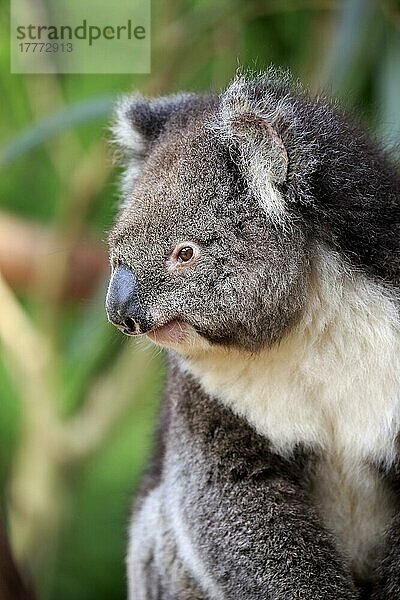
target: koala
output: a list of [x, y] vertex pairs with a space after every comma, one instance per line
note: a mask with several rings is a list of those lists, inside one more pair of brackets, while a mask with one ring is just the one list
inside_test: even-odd
[[117, 107], [113, 133], [125, 167], [121, 182], [121, 208], [108, 238], [112, 271], [106, 299], [107, 318], [127, 336], [142, 336], [165, 349], [168, 372], [152, 461], [141, 482], [130, 523], [127, 562], [130, 600], [374, 599], [400, 599], [400, 472], [399, 449], [400, 415], [400, 178], [392, 161], [352, 118], [344, 115], [333, 101], [311, 95], [285, 73], [272, 69], [256, 76], [239, 74], [222, 94], [183, 93], [149, 100], [137, 94], [123, 99]]

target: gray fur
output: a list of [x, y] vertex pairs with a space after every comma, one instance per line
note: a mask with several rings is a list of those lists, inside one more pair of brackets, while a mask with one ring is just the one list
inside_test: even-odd
[[[165, 320], [175, 317], [183, 318], [209, 339], [216, 342], [235, 343], [252, 350], [276, 340], [297, 315], [304, 301], [308, 259], [305, 250], [305, 233], [299, 228], [286, 228], [267, 221], [263, 210], [242, 181], [238, 181], [236, 165], [227, 162], [227, 150], [213, 131], [195, 116], [183, 132], [173, 130], [158, 142], [139, 174], [125, 209], [121, 213], [110, 236], [111, 258], [133, 268], [139, 280], [139, 297], [150, 321], [155, 306]], [[165, 278], [165, 262], [176, 243], [194, 238], [205, 249], [201, 265], [179, 277]], [[193, 169], [193, 165], [201, 165], [201, 169]]]
[[[387, 530], [361, 576], [324, 520], [317, 502], [318, 473], [328, 455], [323, 444], [297, 440], [287, 452], [280, 452], [240, 405], [227, 406], [226, 393], [217, 397], [191, 367], [191, 362], [215, 351], [243, 356], [243, 372], [249, 372], [253, 358], [283, 345], [296, 332], [322, 328], [315, 343], [338, 357], [345, 381], [361, 375], [345, 371], [352, 362], [351, 349], [339, 346], [342, 338], [328, 331], [336, 316], [322, 317], [326, 301], [316, 284], [315, 270], [325, 254], [336, 258], [330, 263], [342, 271], [335, 281], [342, 281], [350, 304], [340, 333], [361, 318], [356, 303], [366, 303], [366, 319], [356, 347], [368, 349], [368, 341], [379, 339], [379, 318], [367, 320], [382, 297], [382, 340], [370, 352], [385, 355], [398, 341], [399, 231], [399, 177], [389, 160], [363, 133], [328, 102], [311, 98], [281, 74], [270, 72], [253, 81], [239, 76], [223, 94], [206, 96], [187, 94], [153, 100], [135, 96], [120, 103], [114, 132], [125, 162], [121, 209], [109, 237], [111, 266], [124, 265], [135, 273], [135, 296], [144, 321], [150, 330], [176, 319], [193, 331], [190, 345], [168, 349], [169, 372], [153, 462], [137, 495], [131, 527], [128, 566], [131, 600], [182, 599], [355, 599], [359, 597], [391, 600], [400, 597], [398, 456], [383, 444], [383, 457], [372, 449], [350, 466], [362, 478], [363, 469], [370, 469], [383, 497], [389, 497]], [[177, 243], [196, 243], [201, 257], [189, 268], [168, 271], [168, 261]], [[329, 380], [331, 372], [312, 374], [313, 394]], [[290, 410], [282, 396], [282, 423]], [[348, 398], [349, 406], [363, 400]], [[348, 462], [353, 450], [346, 448]], [[237, 385], [231, 378], [225, 386]]]

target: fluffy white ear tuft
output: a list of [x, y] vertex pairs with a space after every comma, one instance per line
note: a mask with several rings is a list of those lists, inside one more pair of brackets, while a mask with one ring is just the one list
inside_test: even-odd
[[288, 168], [288, 155], [283, 142], [278, 132], [278, 128], [282, 123], [282, 106], [277, 106], [273, 112], [267, 112], [266, 107], [267, 103], [265, 98], [258, 99], [254, 95], [254, 88], [242, 77], [237, 77], [222, 96], [217, 126], [218, 131], [227, 143], [236, 147], [239, 152], [239, 161], [241, 169], [260, 205], [274, 219], [281, 220], [286, 210], [285, 201], [276, 186], [282, 183], [286, 180]]
[[111, 127], [112, 142], [114, 143], [120, 155], [124, 159], [129, 159], [134, 158], [137, 160], [143, 160], [148, 146], [148, 141], [143, 130], [142, 131], [139, 124], [135, 117], [135, 108], [143, 106], [146, 101], [141, 95], [136, 94], [127, 97], [123, 97], [116, 105], [114, 122]]
[[148, 106], [148, 101], [139, 94], [124, 97], [116, 104], [114, 121], [111, 126], [111, 141], [115, 148], [115, 161], [123, 164], [125, 168], [120, 180], [120, 188], [122, 199], [122, 205], [124, 205], [133, 187], [136, 180], [142, 169], [149, 145], [149, 140], [146, 135], [146, 131], [141, 127], [141, 115], [145, 107]]

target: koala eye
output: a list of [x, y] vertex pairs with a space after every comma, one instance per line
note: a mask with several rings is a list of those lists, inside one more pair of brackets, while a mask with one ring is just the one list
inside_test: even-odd
[[187, 262], [191, 260], [194, 254], [194, 249], [190, 246], [184, 246], [184, 247], [180, 249], [177, 256], [179, 260], [183, 262]]
[[196, 244], [189, 242], [182, 242], [175, 247], [170, 256], [168, 263], [168, 269], [173, 270], [176, 268], [190, 266], [198, 257], [200, 253], [198, 246]]

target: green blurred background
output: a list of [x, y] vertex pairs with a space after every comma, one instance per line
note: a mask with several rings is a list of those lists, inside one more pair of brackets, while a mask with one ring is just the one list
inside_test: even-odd
[[118, 174], [107, 146], [107, 131], [113, 100], [121, 93], [135, 89], [152, 96], [181, 90], [219, 90], [233, 77], [238, 66], [261, 70], [272, 63], [288, 68], [315, 93], [322, 89], [340, 97], [349, 110], [355, 110], [380, 139], [395, 151], [400, 137], [400, 7], [398, 1], [346, 0], [257, 0], [152, 0], [152, 74], [141, 75], [11, 75], [9, 67], [9, 6], [4, 0], [0, 6], [0, 200], [0, 493], [0, 514], [12, 540], [13, 551], [22, 569], [31, 575], [40, 599], [115, 600], [126, 597], [124, 562], [130, 504], [137, 480], [150, 452], [154, 420], [163, 380], [162, 357], [153, 349], [126, 340], [107, 324], [102, 306], [108, 271], [105, 240], [118, 204]]

